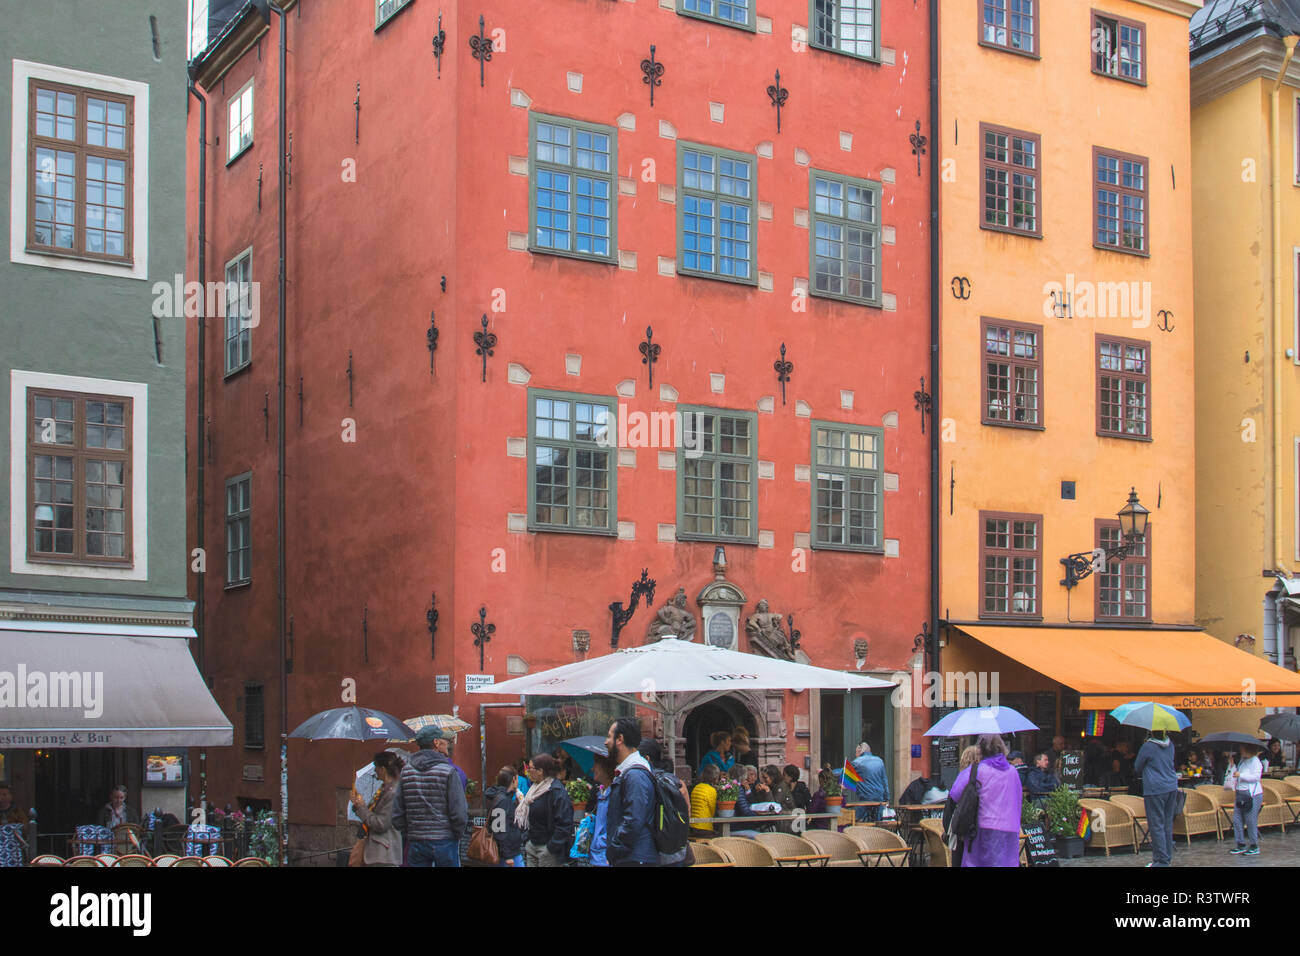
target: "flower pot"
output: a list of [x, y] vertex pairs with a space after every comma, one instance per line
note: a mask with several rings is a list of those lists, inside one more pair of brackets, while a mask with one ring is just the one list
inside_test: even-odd
[[1083, 839], [1077, 836], [1066, 836], [1056, 835], [1055, 840], [1055, 850], [1057, 858], [1066, 859], [1072, 859], [1084, 856], [1085, 843]]
[[734, 817], [736, 801], [727, 801], [719, 800], [716, 807], [718, 817]]
[[828, 811], [841, 809], [843, 798], [842, 794], [835, 796], [827, 796], [825, 799]]
[[585, 804], [574, 801], [571, 801], [574, 813], [574, 817], [575, 821], [581, 821], [585, 814]]

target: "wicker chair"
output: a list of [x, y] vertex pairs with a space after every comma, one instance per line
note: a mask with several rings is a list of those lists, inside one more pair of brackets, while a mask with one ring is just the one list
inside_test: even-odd
[[1100, 825], [1095, 824], [1087, 846], [1104, 848], [1108, 857], [1112, 847], [1131, 846], [1137, 854], [1137, 838], [1133, 818], [1126, 808], [1107, 800], [1085, 798], [1079, 800], [1080, 806], [1088, 810], [1091, 817], [1095, 810], [1101, 817]]
[[[1109, 798], [1110, 802], [1127, 810], [1135, 823], [1135, 833], [1145, 833], [1147, 828], [1145, 802], [1143, 797], [1126, 794], [1114, 794]], [[1149, 832], [1145, 837], [1139, 839], [1139, 845], [1149, 842]]]
[[168, 867], [174, 865], [179, 858], [176, 854], [166, 853], [154, 858], [153, 863], [154, 867]]
[[1173, 828], [1173, 836], [1184, 836], [1189, 846], [1191, 836], [1206, 833], [1214, 833], [1217, 839], [1222, 839], [1222, 822], [1217, 807], [1218, 802], [1209, 795], [1209, 791], [1216, 790], [1231, 798], [1231, 793], [1212, 786], [1206, 790], [1194, 789], [1186, 790], [1186, 803], [1183, 812], [1174, 817]]
[[[797, 835], [778, 833], [758, 833], [754, 838], [768, 848], [776, 859], [785, 859], [795, 857], [822, 855], [820, 851], [815, 844]], [[821, 861], [810, 861], [809, 865], [816, 863], [821, 866]]]
[[41, 854], [36, 856], [30, 861], [29, 865], [34, 866], [60, 866], [64, 865], [64, 858], [54, 854]]
[[767, 847], [755, 840], [738, 837], [719, 837], [709, 842], [710, 846], [723, 851], [732, 857], [737, 867], [776, 867], [777, 865], [773, 854]]
[[85, 867], [100, 868], [104, 867], [104, 863], [96, 857], [92, 856], [76, 856], [65, 861], [64, 866], [73, 867]]
[[119, 858], [118, 855], [111, 853], [101, 853], [96, 855], [96, 859], [99, 859], [105, 867], [115, 867]]
[[233, 865], [236, 867], [268, 867], [272, 865], [263, 858], [258, 857], [246, 857], [236, 861]]
[[1283, 778], [1284, 781], [1300, 790], [1300, 775], [1290, 775]]
[[1290, 814], [1279, 793], [1265, 786], [1257, 824], [1259, 830], [1268, 827], [1280, 827], [1284, 834], [1286, 829], [1286, 824], [1291, 818]]
[[[1276, 791], [1280, 797], [1300, 797], [1300, 786], [1289, 782], [1285, 780], [1265, 779], [1260, 782], [1267, 789], [1272, 789]], [[1292, 779], [1300, 779], [1300, 778], [1289, 778]]]
[[943, 826], [941, 820], [927, 818], [920, 821], [919, 825], [923, 831], [929, 856], [929, 867], [952, 867], [951, 852], [943, 838]]
[[819, 852], [831, 856], [827, 864], [831, 867], [860, 867], [864, 865], [858, 853], [862, 845], [844, 834], [826, 830], [807, 830], [803, 836], [806, 840], [816, 846]]
[[129, 854], [118, 858], [115, 865], [119, 868], [128, 867], [149, 867], [154, 865], [152, 858], [142, 854]]
[[113, 828], [113, 852], [118, 855], [139, 854], [143, 852], [144, 840], [144, 830], [139, 824], [123, 823]]
[[895, 832], [873, 826], [851, 826], [844, 831], [844, 835], [858, 843], [862, 850], [899, 850], [898, 854], [887, 854], [890, 864], [894, 866], [907, 866], [910, 848], [907, 842]]
[[697, 864], [735, 863], [734, 859], [729, 854], [715, 846], [711, 842], [701, 841], [691, 841], [691, 850]]
[[232, 866], [232, 861], [228, 858], [219, 854], [215, 854], [204, 858], [206, 867], [228, 867]]
[[204, 857], [189, 856], [176, 859], [171, 865], [174, 867], [203, 867], [206, 865]]

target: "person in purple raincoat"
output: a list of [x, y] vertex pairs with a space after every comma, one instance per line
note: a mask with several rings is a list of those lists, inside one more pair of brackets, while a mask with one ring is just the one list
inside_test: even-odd
[[[978, 831], [974, 839], [965, 844], [961, 862], [961, 867], [1018, 867], [1020, 851], [1019, 842], [1022, 798], [1022, 787], [1019, 774], [1008, 762], [1005, 743], [999, 735], [983, 735], [978, 738], [979, 762], [975, 777], [979, 788]], [[957, 802], [970, 782], [970, 773], [968, 769], [959, 774], [950, 791], [950, 797]]]

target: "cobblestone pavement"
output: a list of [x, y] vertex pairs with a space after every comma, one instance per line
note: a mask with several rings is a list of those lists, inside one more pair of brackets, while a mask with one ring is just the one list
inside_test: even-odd
[[[1291, 827], [1285, 835], [1274, 829], [1260, 832], [1260, 856], [1231, 855], [1229, 851], [1236, 845], [1232, 833], [1227, 833], [1223, 841], [1215, 840], [1213, 834], [1193, 836], [1189, 847], [1184, 839], [1175, 839], [1171, 867], [1257, 867], [1300, 866], [1300, 827]], [[1061, 861], [1061, 866], [1104, 867], [1144, 867], [1151, 860], [1150, 847], [1145, 847], [1135, 856], [1129, 847], [1112, 848], [1109, 858], [1102, 849], [1089, 849], [1083, 858]]]

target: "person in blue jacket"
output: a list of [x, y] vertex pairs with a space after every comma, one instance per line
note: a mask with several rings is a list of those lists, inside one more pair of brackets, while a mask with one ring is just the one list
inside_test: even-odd
[[590, 850], [590, 865], [600, 867], [610, 866], [606, 853], [608, 845], [608, 813], [610, 789], [614, 776], [614, 762], [610, 757], [596, 756], [593, 762], [592, 776], [597, 785], [594, 795], [594, 818], [593, 832]]
[[634, 717], [620, 717], [610, 725], [606, 741], [606, 750], [617, 763], [610, 790], [606, 827], [608, 837], [606, 857], [611, 866], [659, 866], [659, 856], [652, 829], [652, 819], [655, 802], [655, 784], [650, 765], [637, 749], [641, 741], [639, 721]]

